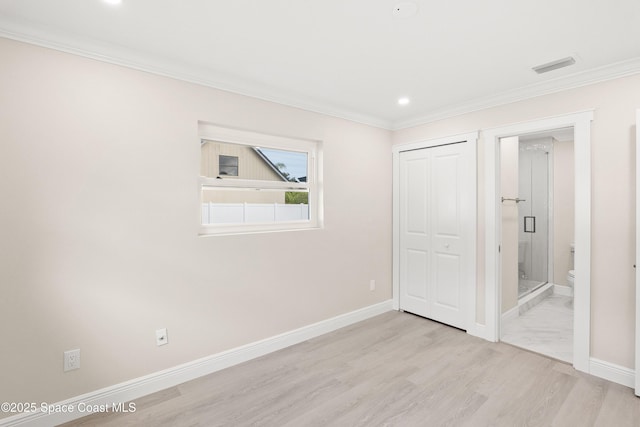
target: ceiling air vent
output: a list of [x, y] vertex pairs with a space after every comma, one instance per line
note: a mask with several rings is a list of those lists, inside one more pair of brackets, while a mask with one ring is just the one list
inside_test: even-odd
[[540, 74], [544, 73], [561, 68], [563, 68], [575, 64], [576, 60], [572, 57], [568, 57], [561, 59], [537, 66], [532, 68], [536, 73]]

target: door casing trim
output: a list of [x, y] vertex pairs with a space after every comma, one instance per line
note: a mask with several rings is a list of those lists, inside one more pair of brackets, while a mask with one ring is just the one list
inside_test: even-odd
[[575, 283], [579, 285], [574, 288], [574, 328], [573, 365], [577, 370], [588, 373], [590, 364], [590, 305], [591, 216], [591, 123], [593, 119], [593, 110], [530, 121], [484, 130], [483, 135], [484, 148], [485, 192], [485, 302], [486, 323], [485, 338], [491, 341], [499, 341], [500, 311], [500, 292], [501, 270], [499, 248], [501, 234], [500, 203], [499, 142], [500, 138], [568, 127], [574, 127], [575, 199]]

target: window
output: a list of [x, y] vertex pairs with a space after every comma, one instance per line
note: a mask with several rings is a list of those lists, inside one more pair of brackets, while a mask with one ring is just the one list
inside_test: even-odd
[[321, 142], [273, 136], [226, 128], [204, 123], [199, 123], [201, 155], [200, 169], [201, 235], [209, 235], [292, 230], [321, 227], [321, 199], [319, 158]]
[[219, 174], [229, 176], [238, 176], [238, 157], [234, 156], [219, 155]]

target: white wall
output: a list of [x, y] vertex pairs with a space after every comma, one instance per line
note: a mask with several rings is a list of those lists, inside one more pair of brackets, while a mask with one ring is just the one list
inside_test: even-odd
[[[504, 201], [502, 205], [502, 236], [501, 243], [502, 263], [501, 267], [502, 272], [501, 306], [503, 314], [518, 305], [518, 263], [519, 249], [518, 245], [519, 239], [519, 216], [518, 204], [513, 201]], [[502, 197], [511, 198], [521, 197], [518, 186], [519, 182], [519, 137], [501, 138], [500, 147], [501, 189], [500, 193]]]
[[[508, 104], [394, 132], [393, 138], [394, 144], [440, 137], [580, 111], [594, 108], [594, 120], [592, 124], [592, 188], [591, 345], [591, 356], [621, 366], [634, 368], [634, 329], [635, 309], [634, 305], [635, 209], [634, 179], [635, 175], [635, 111], [640, 105], [640, 74], [618, 79]], [[483, 225], [485, 200], [483, 196], [484, 180], [483, 158], [478, 158], [479, 178], [478, 223]], [[478, 321], [484, 324], [484, 271], [478, 270]], [[480, 229], [477, 240], [479, 265], [484, 261], [484, 235]], [[483, 152], [483, 142], [481, 133], [479, 154]]]
[[[54, 402], [174, 366], [380, 302], [391, 298], [391, 169], [390, 132], [384, 130], [8, 40], [0, 38], [0, 192], [2, 199], [0, 238], [0, 334], [2, 338], [0, 395], [3, 401]], [[277, 135], [322, 140], [324, 149], [325, 228], [321, 230], [198, 238], [200, 209], [197, 180], [200, 163], [198, 120]], [[62, 351], [81, 348], [81, 370], [62, 373]], [[166, 326], [170, 344], [156, 347], [154, 330]], [[377, 291], [369, 291], [369, 279], [377, 280]], [[45, 216], [38, 210], [42, 206], [50, 207]]]

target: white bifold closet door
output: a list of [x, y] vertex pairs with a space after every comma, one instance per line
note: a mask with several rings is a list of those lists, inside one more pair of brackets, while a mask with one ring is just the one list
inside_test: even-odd
[[469, 143], [458, 143], [401, 152], [399, 159], [399, 215], [400, 309], [466, 330], [468, 311], [467, 305], [469, 286], [468, 280], [469, 235], [464, 223], [470, 211], [467, 201], [472, 200], [468, 165]]

